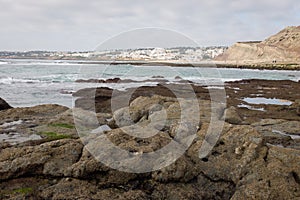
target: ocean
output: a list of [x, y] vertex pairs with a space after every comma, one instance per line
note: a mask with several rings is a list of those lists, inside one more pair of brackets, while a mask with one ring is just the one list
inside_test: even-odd
[[[286, 80], [300, 81], [300, 71], [270, 70], [232, 69], [226, 68], [204, 67], [200, 68], [192, 67], [149, 66], [120, 65], [98, 64], [89, 64], [76, 61], [69, 61], [61, 60], [57, 61], [43, 60], [0, 60], [0, 97], [6, 100], [12, 107], [25, 107], [43, 104], [59, 104], [69, 107], [73, 106], [74, 100], [71, 93], [83, 88], [96, 87], [109, 87], [115, 89], [124, 90], [130, 87], [138, 87], [144, 85], [157, 85], [157, 79], [166, 79], [171, 82], [176, 82], [180, 78], [192, 81], [198, 84], [207, 84], [246, 79]], [[81, 79], [106, 79], [115, 78], [128, 79], [144, 82], [119, 83], [79, 83], [74, 81]]]

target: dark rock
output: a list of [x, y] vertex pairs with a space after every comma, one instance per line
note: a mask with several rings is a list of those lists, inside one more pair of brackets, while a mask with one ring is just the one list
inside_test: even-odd
[[259, 122], [251, 124], [257, 131], [263, 135], [265, 140], [269, 143], [273, 145], [276, 145], [291, 148], [299, 149], [299, 145], [297, 143], [297, 138], [300, 138], [300, 134], [299, 132], [300, 126], [300, 122], [298, 121], [290, 121], [279, 119], [264, 119]]
[[0, 98], [0, 110], [4, 110], [12, 108], [4, 99]]
[[300, 99], [296, 99], [292, 105], [291, 106], [290, 105], [291, 109], [295, 109], [298, 116], [300, 116]]
[[[111, 106], [111, 98], [113, 94], [115, 105], [113, 112], [120, 108], [130, 106], [123, 103], [127, 101], [129, 95], [129, 103], [140, 96], [149, 97], [156, 95], [167, 97], [176, 97], [175, 92], [181, 98], [185, 97], [189, 98], [191, 96], [191, 92], [195, 92], [200, 99], [204, 99], [209, 100], [210, 96], [208, 90], [203, 87], [199, 86], [189, 86], [188, 88], [185, 84], [181, 85], [173, 84], [166, 84], [162, 83], [155, 86], [144, 86], [136, 88], [131, 88], [124, 91], [113, 90], [109, 88], [93, 88], [83, 89], [78, 91], [73, 94], [74, 97], [78, 97], [75, 102], [75, 106], [87, 110], [94, 110], [97, 112], [107, 112], [112, 113]], [[193, 91], [190, 91], [192, 87]]]
[[[236, 108], [241, 118], [243, 119], [244, 123], [251, 124], [260, 120], [269, 118], [278, 119], [293, 120], [300, 121], [300, 117], [297, 113], [297, 99], [300, 99], [300, 93], [292, 91], [300, 91], [300, 86], [299, 82], [292, 81], [288, 80], [280, 80], [276, 81], [270, 80], [265, 80], [251, 79], [249, 80], [244, 80], [226, 83], [225, 86], [227, 96], [227, 103], [228, 107], [233, 106]], [[255, 110], [239, 107], [238, 106], [246, 103], [242, 100], [247, 97], [252, 98], [259, 97], [271, 99], [273, 98], [287, 100], [295, 103], [290, 106], [284, 105], [261, 104], [253, 105], [249, 106], [256, 108], [260, 108], [264, 111], [259, 110]]]
[[164, 76], [158, 76], [160, 75], [156, 76], [152, 76], [151, 78], [164, 78]]
[[107, 80], [101, 79], [87, 79], [89, 80], [79, 79], [74, 82], [81, 83], [117, 83], [121, 81], [121, 79], [119, 78], [112, 78], [108, 79], [105, 79]]

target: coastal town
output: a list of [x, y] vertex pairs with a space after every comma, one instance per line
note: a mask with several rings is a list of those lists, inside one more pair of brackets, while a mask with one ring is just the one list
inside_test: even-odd
[[14, 52], [10, 52], [6, 51], [0, 52], [0, 59], [39, 59], [62, 60], [97, 60], [95, 61], [104, 60], [142, 60], [149, 61], [153, 60], [166, 61], [175, 61], [179, 60], [184, 61], [191, 61], [196, 62], [204, 60], [210, 60], [223, 53], [228, 48], [225, 46], [214, 46], [210, 47], [187, 47], [165, 48], [149, 48], [127, 49], [108, 50], [96, 51], [69, 52], [55, 51], [36, 51]]

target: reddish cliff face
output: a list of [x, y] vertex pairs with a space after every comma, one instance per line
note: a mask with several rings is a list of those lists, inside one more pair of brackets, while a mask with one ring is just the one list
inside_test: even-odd
[[300, 63], [300, 26], [294, 26], [292, 27], [288, 27], [284, 29], [278, 33], [272, 36], [261, 42], [239, 42], [230, 47], [230, 48], [221, 55], [216, 58], [217, 61], [225, 61], [231, 63], [260, 63], [262, 62], [267, 63], [271, 63], [276, 61], [276, 63], [288, 63], [293, 62]]

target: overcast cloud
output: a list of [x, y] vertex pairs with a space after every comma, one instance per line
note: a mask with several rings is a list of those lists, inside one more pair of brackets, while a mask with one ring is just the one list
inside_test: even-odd
[[218, 45], [230, 45], [236, 41], [255, 40], [263, 39], [287, 26], [300, 25], [300, 5], [299, 0], [209, 0], [205, 1], [193, 0], [123, 0], [40, 0], [0, 0], [0, 50], [94, 50], [98, 44], [111, 37], [122, 32], [138, 28], [149, 27], [164, 28], [182, 33], [194, 40], [201, 46]]

